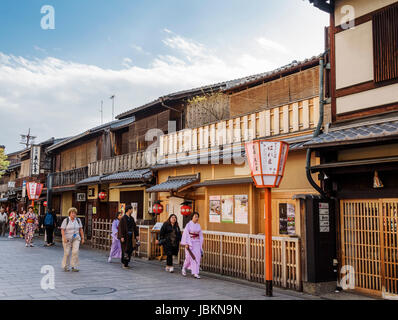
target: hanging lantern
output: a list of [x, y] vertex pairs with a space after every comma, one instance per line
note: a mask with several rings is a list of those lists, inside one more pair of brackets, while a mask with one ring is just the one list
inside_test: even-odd
[[162, 207], [161, 201], [156, 201], [153, 206], [153, 213], [159, 215], [163, 212], [163, 205]]
[[44, 207], [47, 207], [47, 201], [44, 201], [43, 204]]
[[185, 202], [183, 203], [182, 204], [181, 209], [181, 213], [183, 216], [187, 216], [191, 215], [192, 211], [191, 202]]
[[98, 196], [100, 200], [105, 200], [107, 196], [106, 192], [103, 191], [99, 193]]

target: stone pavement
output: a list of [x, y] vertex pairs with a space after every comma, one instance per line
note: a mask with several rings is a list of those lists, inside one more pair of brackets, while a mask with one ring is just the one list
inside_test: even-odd
[[[132, 270], [123, 270], [119, 262], [115, 260], [111, 263], [107, 263], [107, 253], [83, 247], [80, 252], [80, 273], [64, 272], [61, 268], [61, 263], [63, 252], [60, 242], [54, 247], [43, 247], [43, 240], [35, 239], [35, 248], [25, 248], [23, 239], [12, 239], [0, 238], [0, 300], [9, 300], [35, 299], [44, 300], [266, 300], [263, 287], [228, 281], [205, 274], [198, 280], [189, 275], [185, 278], [181, 276], [178, 268], [174, 274], [166, 273], [162, 265], [157, 262], [147, 261], [137, 258], [132, 259]], [[273, 300], [290, 300], [319, 299], [321, 298], [299, 293], [275, 288]], [[43, 290], [40, 284], [44, 274], [41, 273], [41, 268], [45, 265], [54, 266], [55, 276], [55, 289]], [[92, 287], [117, 289], [114, 293], [95, 295], [77, 295], [71, 292], [75, 289]]]

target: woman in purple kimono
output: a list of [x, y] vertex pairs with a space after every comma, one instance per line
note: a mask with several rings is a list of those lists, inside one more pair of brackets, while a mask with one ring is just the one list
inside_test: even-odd
[[117, 236], [118, 232], [118, 227], [121, 219], [123, 215], [121, 212], [118, 212], [116, 218], [113, 222], [112, 226], [112, 230], [111, 234], [112, 238], [112, 242], [110, 254], [108, 259], [108, 263], [112, 261], [112, 258], [116, 258], [121, 259], [121, 254], [122, 254], [120, 241]]
[[184, 264], [182, 270], [182, 275], [186, 277], [186, 269], [190, 269], [192, 273], [196, 279], [200, 279], [199, 271], [201, 256], [203, 241], [203, 235], [199, 222], [198, 224], [199, 217], [199, 213], [193, 212], [192, 219], [186, 226], [183, 233], [181, 244], [185, 246], [185, 259]]

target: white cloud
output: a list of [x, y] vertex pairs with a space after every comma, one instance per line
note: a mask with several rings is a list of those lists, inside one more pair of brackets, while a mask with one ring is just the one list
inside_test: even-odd
[[126, 57], [126, 58], [123, 59], [122, 64], [124, 67], [129, 68], [130, 68], [132, 64], [132, 60], [131, 59]]
[[289, 57], [284, 55], [265, 55], [263, 48], [265, 44], [277, 50], [281, 48], [270, 42], [253, 40], [248, 47], [212, 49], [199, 42], [180, 36], [165, 28], [166, 35], [162, 42], [170, 52], [169, 54], [157, 55], [147, 68], [136, 66], [130, 58], [124, 58], [122, 62], [124, 68], [120, 70], [106, 69], [97, 66], [61, 60], [53, 57], [29, 59], [20, 56], [8, 55], [0, 52], [0, 116], [3, 124], [0, 128], [0, 144], [6, 144], [8, 153], [17, 150], [19, 134], [30, 127], [33, 134], [38, 136], [38, 142], [53, 137], [72, 136], [100, 123], [100, 102], [104, 99], [104, 121], [111, 121], [111, 103], [108, 97], [112, 94], [116, 94], [115, 113], [120, 113], [148, 102], [164, 94], [236, 78], [270, 70], [279, 66], [281, 57]]
[[284, 46], [279, 43], [263, 37], [260, 37], [256, 39], [257, 43], [264, 49], [276, 51], [282, 53], [287, 53], [288, 51]]

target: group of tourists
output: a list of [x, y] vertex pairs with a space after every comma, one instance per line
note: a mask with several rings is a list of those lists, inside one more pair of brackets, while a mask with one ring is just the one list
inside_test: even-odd
[[[192, 275], [196, 278], [200, 279], [199, 273], [200, 263], [202, 255], [203, 237], [202, 231], [199, 223], [199, 213], [196, 212], [192, 214], [192, 220], [186, 225], [183, 234], [181, 231], [175, 214], [171, 214], [160, 230], [159, 237], [155, 244], [161, 245], [166, 256], [166, 272], [174, 273], [173, 256], [177, 256], [181, 245], [185, 248], [185, 260], [181, 271], [183, 276], [186, 276], [187, 270], [191, 270]], [[112, 238], [112, 244], [108, 262], [112, 262], [113, 258], [121, 259], [122, 269], [130, 269], [129, 264], [134, 250], [138, 250], [140, 244], [139, 237], [139, 229], [132, 214], [133, 210], [132, 206], [126, 206], [125, 213], [118, 212], [112, 224], [111, 236]], [[68, 217], [64, 219], [60, 227], [61, 231], [64, 254], [62, 261], [62, 267], [65, 272], [71, 271], [78, 272], [79, 258], [79, 251], [80, 245], [84, 244], [84, 234], [82, 222], [77, 216], [77, 208], [70, 208], [68, 211]], [[34, 247], [33, 238], [35, 232], [39, 226], [39, 217], [34, 211], [34, 206], [29, 206], [27, 212], [23, 211], [19, 214], [13, 209], [8, 215], [3, 207], [0, 210], [0, 234], [4, 236], [8, 225], [9, 227], [9, 238], [16, 237], [18, 229], [21, 236], [25, 238], [25, 247]], [[50, 246], [54, 245], [54, 233], [56, 226], [56, 214], [48, 211], [40, 223], [45, 229], [45, 246]]]
[[28, 206], [28, 212], [22, 210], [19, 214], [16, 210], [12, 210], [8, 214], [4, 208], [0, 208], [0, 235], [5, 238], [7, 229], [9, 230], [8, 234], [8, 238], [11, 239], [15, 238], [19, 232], [20, 238], [25, 238], [25, 243], [26, 247], [33, 247], [33, 235], [38, 225], [38, 220], [37, 216], [34, 212], [32, 206]]
[[[182, 275], [185, 276], [188, 268], [196, 279], [200, 279], [199, 272], [201, 257], [202, 257], [203, 237], [202, 231], [199, 222], [199, 213], [196, 212], [192, 214], [192, 220], [186, 226], [182, 234], [177, 221], [177, 216], [172, 213], [164, 224], [163, 224], [159, 234], [160, 239], [156, 241], [156, 244], [161, 245], [166, 256], [166, 272], [174, 273], [173, 256], [177, 256], [181, 245], [185, 247], [185, 260], [182, 269]], [[113, 258], [121, 259], [123, 269], [128, 269], [131, 256], [134, 250], [138, 248], [139, 244], [139, 230], [132, 215], [132, 206], [126, 206], [124, 215], [119, 212], [112, 224], [111, 237], [112, 235], [112, 243], [108, 262], [111, 262]]]

